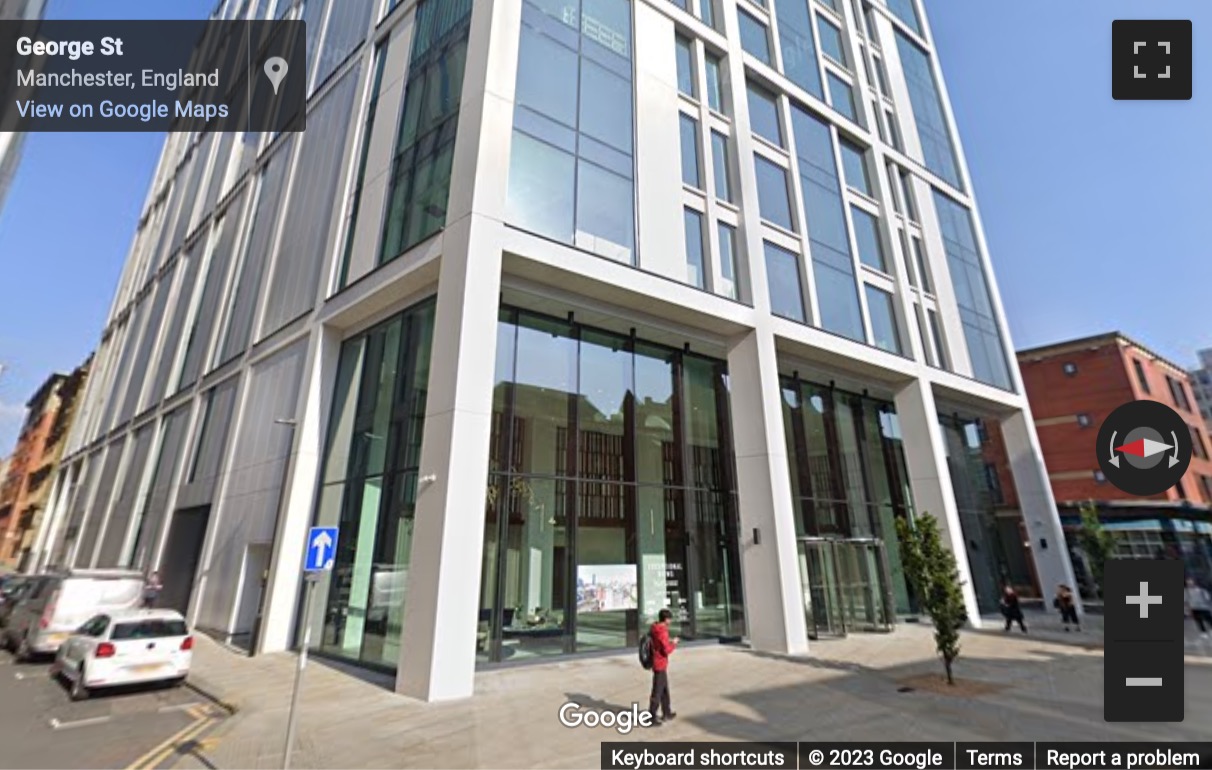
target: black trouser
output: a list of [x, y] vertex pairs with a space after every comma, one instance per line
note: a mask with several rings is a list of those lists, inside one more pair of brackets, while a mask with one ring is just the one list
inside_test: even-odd
[[1080, 626], [1080, 621], [1075, 607], [1070, 606], [1068, 607], [1063, 607], [1060, 609], [1062, 621], [1065, 625], [1072, 623]]
[[1024, 621], [1024, 617], [1021, 611], [1006, 613], [1005, 616], [1005, 630], [1007, 631], [1011, 630], [1012, 623], [1016, 621], [1023, 632], [1027, 631]]
[[1192, 616], [1198, 626], [1201, 633], [1206, 633], [1209, 627], [1212, 627], [1212, 610], [1202, 609], [1192, 609]]
[[670, 701], [670, 692], [667, 671], [657, 671], [653, 671], [652, 687], [649, 704], [649, 711], [655, 721], [657, 717], [657, 710], [659, 704], [664, 718], [668, 719], [672, 713]]

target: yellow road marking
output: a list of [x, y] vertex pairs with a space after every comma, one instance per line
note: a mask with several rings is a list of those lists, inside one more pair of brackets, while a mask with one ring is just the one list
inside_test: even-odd
[[210, 706], [202, 705], [189, 708], [186, 713], [195, 720], [138, 758], [128, 766], [125, 770], [148, 770], [156, 767], [168, 757], [179, 745], [188, 741], [218, 720], [211, 713]]

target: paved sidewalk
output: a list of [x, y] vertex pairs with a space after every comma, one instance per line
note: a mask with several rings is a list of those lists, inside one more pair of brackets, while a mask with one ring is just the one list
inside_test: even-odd
[[[598, 767], [600, 742], [622, 740], [1109, 740], [1203, 740], [1212, 730], [1212, 649], [1188, 657], [1185, 723], [1141, 727], [1103, 723], [1101, 633], [1066, 634], [1041, 616], [1027, 619], [1033, 633], [965, 632], [956, 672], [966, 686], [945, 694], [928, 624], [901, 624], [896, 632], [812, 643], [810, 658], [786, 658], [729, 646], [688, 647], [675, 654], [671, 677], [677, 720], [656, 729], [637, 729], [625, 737], [611, 728], [566, 728], [558, 722], [557, 710], [570, 699], [593, 709], [623, 710], [647, 696], [648, 677], [631, 654], [494, 670], [478, 674], [474, 699], [430, 705], [393, 694], [389, 678], [317, 661], [306, 668], [295, 768]], [[219, 700], [231, 703], [239, 712], [177, 762], [179, 768], [280, 768], [295, 658], [285, 653], [247, 659], [201, 637], [195, 649], [193, 683]]]

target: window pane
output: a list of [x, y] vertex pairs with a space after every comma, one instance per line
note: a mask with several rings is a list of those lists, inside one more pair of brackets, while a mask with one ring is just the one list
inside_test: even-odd
[[885, 110], [885, 116], [890, 144], [897, 150], [903, 152], [904, 149], [894, 113], [890, 110]]
[[851, 206], [851, 209], [860, 261], [870, 267], [887, 272], [885, 261], [878, 230], [878, 223], [875, 217], [858, 207]]
[[718, 112], [724, 112], [721, 67], [720, 59], [714, 55], [708, 54], [706, 58], [706, 74], [708, 103], [710, 108]]
[[821, 48], [824, 53], [842, 65], [846, 66], [848, 62], [844, 51], [840, 29], [822, 16], [817, 16]]
[[961, 187], [952, 138], [946, 120], [939, 90], [931, 64], [930, 56], [901, 32], [896, 31], [897, 45], [913, 112], [921, 142], [923, 159], [926, 167], [957, 188]]
[[618, 261], [632, 263], [634, 236], [633, 187], [631, 180], [581, 159], [578, 163], [576, 226], [576, 244]]
[[544, 115], [569, 126], [575, 126], [576, 122], [578, 58], [576, 52], [528, 26], [523, 24], [520, 45], [516, 97], [516, 103], [530, 108]]
[[742, 46], [745, 51], [753, 55], [764, 63], [770, 64], [770, 56], [769, 45], [766, 28], [763, 24], [751, 15], [742, 10], [738, 10], [738, 17]]
[[691, 41], [679, 35], [676, 40], [676, 48], [678, 83], [679, 90], [684, 94], [692, 97], [696, 96], [693, 68], [693, 51]]
[[714, 172], [715, 196], [720, 199], [726, 201], [732, 201], [730, 181], [730, 163], [728, 137], [713, 130], [712, 135], [712, 160]]
[[805, 316], [800, 284], [799, 259], [798, 255], [767, 242], [764, 245], [771, 306], [771, 312], [777, 315], [801, 322], [805, 322]]
[[680, 123], [682, 170], [682, 179], [685, 184], [698, 188], [702, 186], [700, 171], [697, 134], [697, 121], [684, 114], [680, 114]]
[[783, 168], [760, 156], [755, 156], [755, 163], [759, 197], [759, 206], [761, 217], [788, 230], [792, 229], [791, 215], [788, 192], [786, 172]]
[[751, 125], [754, 132], [760, 136], [781, 147], [783, 142], [777, 104], [774, 97], [764, 90], [752, 84], [748, 84], [747, 91]]
[[876, 81], [875, 85], [880, 93], [886, 95], [889, 91], [887, 83], [886, 75], [881, 58], [877, 57], [874, 60], [874, 66]]
[[[718, 223], [718, 234], [721, 263], [721, 274], [724, 279], [735, 282], [735, 264], [736, 234], [735, 229], [729, 225], [722, 223]], [[736, 289], [734, 285], [727, 294], [732, 298], [736, 298]]]
[[709, 26], [715, 28], [715, 17], [713, 5], [713, 0], [699, 0], [699, 15], [702, 21]]
[[630, 154], [632, 150], [633, 121], [632, 116], [632, 87], [630, 81], [585, 58], [581, 65], [580, 131], [585, 134], [601, 141], [622, 152]]
[[933, 342], [933, 348], [935, 352], [935, 358], [940, 368], [950, 370], [945, 351], [946, 349], [944, 345], [936, 312], [928, 309], [927, 313], [929, 321], [930, 330]]
[[853, 121], [857, 122], [857, 114], [852, 90], [850, 85], [833, 73], [829, 73], [828, 77], [831, 106], [836, 110]]
[[888, 166], [886, 170], [889, 189], [889, 197], [891, 198], [894, 210], [898, 213], [903, 213], [903, 209], [901, 203], [901, 196], [899, 188], [899, 178], [892, 166]]
[[901, 171], [901, 178], [904, 197], [904, 203], [907, 215], [910, 220], [915, 222], [919, 221], [917, 210], [915, 204], [912, 176], [909, 171]]
[[824, 98], [813, 36], [809, 9], [807, 0], [776, 0], [776, 8], [784, 74], [794, 83], [818, 98]]
[[916, 33], [921, 34], [920, 24], [914, 3], [914, 0], [887, 0], [887, 4], [889, 8], [895, 15], [909, 26]]
[[573, 233], [574, 180], [574, 157], [554, 147], [515, 130], [513, 135], [507, 203], [507, 218], [510, 223], [522, 228], [566, 242], [571, 242]]
[[870, 197], [872, 193], [865, 157], [865, 151], [851, 143], [844, 140], [841, 143], [841, 147], [845, 180], [848, 186]]
[[918, 274], [922, 290], [928, 292], [932, 292], [932, 286], [924, 255], [924, 249], [921, 238], [913, 235], [912, 242], [913, 254], [916, 264]]
[[704, 254], [702, 228], [702, 214], [687, 207], [684, 211], [684, 222], [686, 249], [687, 279], [689, 283], [700, 288], [704, 288]]
[[901, 346], [890, 294], [868, 284], [865, 289], [872, 326], [873, 341], [876, 346], [894, 353], [900, 354]]

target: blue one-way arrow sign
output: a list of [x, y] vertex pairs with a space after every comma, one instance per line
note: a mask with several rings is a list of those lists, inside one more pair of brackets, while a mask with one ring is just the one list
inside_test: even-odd
[[304, 567], [304, 572], [330, 571], [333, 565], [338, 536], [338, 527], [313, 527], [309, 529]]

